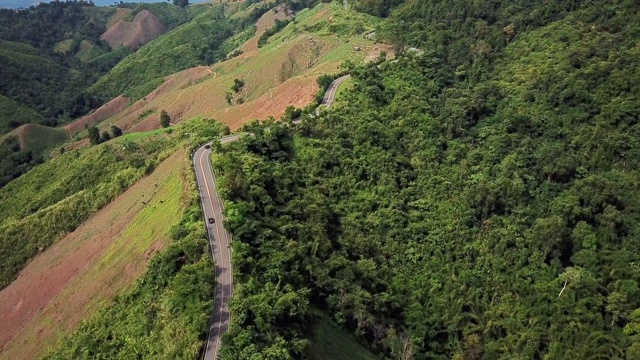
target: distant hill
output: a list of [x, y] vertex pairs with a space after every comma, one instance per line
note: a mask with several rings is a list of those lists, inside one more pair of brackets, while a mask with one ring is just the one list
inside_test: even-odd
[[107, 41], [112, 48], [123, 46], [134, 50], [154, 39], [166, 32], [166, 28], [149, 10], [143, 10], [137, 14], [131, 22], [123, 20], [119, 20], [114, 24], [101, 36], [101, 40]]
[[91, 89], [94, 94], [106, 99], [110, 99], [122, 94], [138, 99], [149, 93], [162, 83], [164, 76], [192, 67], [213, 62], [218, 59], [224, 58], [226, 54], [219, 50], [223, 42], [234, 33], [228, 21], [224, 19], [222, 6], [214, 6], [206, 9], [206, 14], [199, 14], [198, 18], [180, 26], [161, 37], [147, 44], [134, 53], [128, 56], [97, 82]]
[[[23, 106], [31, 108], [33, 112], [40, 114], [40, 118], [53, 117], [60, 114], [59, 104], [65, 103], [68, 97], [73, 96], [69, 92], [75, 89], [73, 85], [76, 81], [69, 69], [57, 63], [49, 56], [29, 45], [0, 40], [0, 61], [3, 65], [0, 69], [0, 94], [17, 102]], [[15, 120], [9, 117], [1, 117], [0, 124], [5, 124]]]

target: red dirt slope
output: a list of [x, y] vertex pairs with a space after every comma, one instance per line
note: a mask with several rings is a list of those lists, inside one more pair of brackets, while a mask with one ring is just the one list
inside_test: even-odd
[[85, 126], [95, 126], [100, 122], [121, 112], [129, 103], [130, 99], [122, 96], [120, 96], [115, 98], [92, 113], [81, 118], [65, 126], [71, 137], [80, 132], [85, 130]]
[[133, 22], [129, 22], [121, 20], [117, 22], [101, 35], [101, 39], [107, 42], [113, 48], [124, 46], [134, 50], [156, 38], [166, 32], [165, 26], [148, 10], [141, 10], [135, 17]]
[[154, 235], [145, 240], [134, 236], [147, 230], [141, 224], [147, 223], [155, 208], [179, 218], [181, 210], [167, 201], [168, 194], [175, 193], [175, 178], [183, 179], [188, 165], [184, 152], [178, 151], [161, 163], [155, 171], [135, 184], [79, 227], [33, 259], [21, 272], [17, 279], [0, 292], [0, 359], [36, 359], [62, 336], [70, 334], [79, 325], [81, 320], [110, 304], [113, 297], [129, 288], [133, 282], [145, 271], [148, 261], [169, 242], [169, 230], [172, 224], [160, 225], [148, 225]]

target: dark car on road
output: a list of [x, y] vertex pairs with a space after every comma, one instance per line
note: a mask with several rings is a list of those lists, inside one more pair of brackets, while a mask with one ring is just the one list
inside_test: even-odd
[[211, 224], [215, 223], [215, 219], [212, 217], [208, 218], [209, 225], [210, 224]]
[[210, 143], [209, 145], [208, 143], [206, 146], [205, 144], [205, 149], [210, 149], [211, 147]]

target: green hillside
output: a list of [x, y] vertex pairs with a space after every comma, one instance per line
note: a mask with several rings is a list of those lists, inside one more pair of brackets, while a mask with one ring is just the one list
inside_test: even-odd
[[[0, 288], [4, 288], [31, 257], [42, 251], [53, 242], [74, 229], [83, 221], [126, 189], [140, 177], [152, 172], [157, 163], [175, 151], [181, 144], [184, 130], [167, 132], [163, 131], [144, 134], [136, 134], [126, 135], [106, 143], [86, 149], [71, 151], [56, 157], [37, 167], [0, 189], [0, 251], [3, 255], [3, 262], [0, 266]], [[214, 134], [215, 124], [191, 124], [189, 128], [196, 140], [206, 134]]]
[[640, 248], [640, 146], [638, 142], [640, 38], [634, 2], [601, 4], [574, 2], [548, 3], [445, 1], [409, 1], [395, 9], [382, 27], [406, 53], [395, 62], [351, 69], [353, 90], [343, 94], [342, 105], [317, 117], [306, 116], [298, 127], [271, 124], [246, 126], [253, 135], [225, 148], [215, 162], [226, 203], [227, 226], [233, 234], [234, 296], [232, 319], [222, 358], [265, 358], [276, 352], [283, 358], [298, 358], [314, 318], [311, 309], [317, 306], [382, 356], [411, 359], [585, 359], [589, 358], [634, 359], [640, 357], [640, 272], [635, 265]]
[[35, 154], [44, 155], [49, 151], [70, 139], [68, 132], [62, 128], [54, 128], [36, 124], [28, 124], [17, 130], [20, 130], [19, 138], [20, 136], [22, 150], [26, 150], [31, 151]]
[[[127, 294], [117, 297], [112, 305], [86, 320], [74, 334], [50, 349], [45, 359], [68, 359], [102, 357], [110, 358], [157, 357], [193, 359], [197, 358], [203, 342], [208, 333], [214, 283], [214, 275], [205, 230], [202, 226], [203, 221], [194, 174], [191, 170], [183, 175], [188, 188], [178, 189], [176, 196], [186, 192], [191, 202], [187, 205], [180, 222], [171, 229], [172, 243], [152, 259], [146, 272]], [[169, 131], [162, 130], [149, 133], [124, 135], [119, 142], [106, 144], [86, 151], [79, 160], [93, 152], [120, 152], [122, 144], [136, 156], [124, 162], [134, 162], [150, 173], [149, 167], [182, 146], [188, 150], [183, 152], [188, 155], [195, 144], [218, 137], [225, 127], [209, 119], [194, 119], [174, 127]], [[115, 176], [115, 181], [141, 176], [140, 172], [128, 165]], [[77, 164], [83, 167], [87, 159]], [[147, 229], [152, 234], [155, 229]], [[98, 161], [103, 161], [101, 154]]]
[[[69, 70], [53, 61], [50, 57], [34, 48], [27, 45], [0, 40], [0, 62], [4, 63], [0, 70], [0, 83], [1, 95], [9, 98], [42, 114], [51, 114], [59, 103], [64, 101], [66, 89], [73, 87], [72, 75]], [[1, 117], [0, 121], [5, 129], [13, 119], [9, 117]]]
[[[353, 36], [373, 36], [396, 47], [394, 61], [357, 66], [347, 62], [340, 68], [352, 76], [335, 105], [318, 113], [301, 110], [301, 124], [271, 121], [249, 123], [242, 130], [252, 134], [216, 149], [212, 160], [224, 206], [227, 229], [232, 233], [233, 291], [230, 328], [223, 338], [220, 359], [640, 359], [640, 93], [640, 28], [637, 1], [588, 2], [584, 1], [525, 2], [514, 0], [355, 0], [328, 5], [299, 13], [299, 17], [264, 39], [261, 55], [277, 47], [301, 30], [335, 35], [350, 42], [328, 56], [343, 59], [359, 51]], [[0, 289], [10, 283], [29, 260], [104, 206], [170, 154], [219, 137], [225, 129], [214, 121], [196, 119], [154, 132], [125, 135], [102, 144], [61, 154], [0, 188]], [[172, 229], [173, 244], [153, 258], [145, 275], [129, 290], [48, 352], [48, 359], [103, 358], [200, 358], [210, 316], [213, 275], [193, 174], [187, 174], [191, 199], [179, 225]], [[251, 23], [269, 7], [249, 1], [236, 20], [224, 17], [224, 5], [203, 5], [187, 10], [156, 4], [176, 28], [133, 53], [108, 52], [85, 62], [110, 71], [91, 87], [92, 94], [105, 99], [121, 93], [140, 99], [162, 82], [162, 77], [189, 67], [220, 60], [252, 32]], [[27, 72], [20, 77], [4, 72], [22, 105], [50, 101], [16, 85], [42, 75], [42, 85], [30, 84], [60, 96], [75, 86], [76, 69], [56, 62], [40, 47], [0, 41], [0, 60]], [[36, 160], [16, 151], [17, 137], [9, 135], [0, 151], [32, 166]], [[319, 1], [286, 1], [296, 10]], [[64, 75], [71, 81], [58, 90], [54, 80]], [[53, 131], [35, 126], [35, 135], [43, 138]], [[14, 104], [0, 97], [0, 110]], [[34, 154], [41, 142], [27, 144]], [[130, 5], [136, 12], [148, 6]], [[48, 109], [32, 107], [44, 115]]]
[[124, 93], [128, 96], [138, 100], [149, 93], [162, 83], [164, 77], [173, 73], [192, 67], [205, 64], [211, 64], [227, 55], [219, 49], [225, 39], [232, 35], [232, 30], [228, 21], [224, 19], [221, 6], [208, 7], [206, 14], [200, 14], [197, 19], [180, 26], [166, 34], [145, 45], [136, 52], [128, 56], [103, 77], [92, 87], [92, 91], [101, 98], [109, 99]]

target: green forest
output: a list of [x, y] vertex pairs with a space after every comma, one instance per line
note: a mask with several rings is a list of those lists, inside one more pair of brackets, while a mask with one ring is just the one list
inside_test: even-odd
[[283, 359], [304, 357], [315, 309], [321, 309], [375, 352], [394, 359], [623, 359], [640, 359], [639, 228], [640, 42], [636, 1], [593, 2], [445, 1], [409, 1], [392, 9], [381, 33], [405, 54], [380, 66], [351, 67], [353, 90], [343, 95], [345, 106], [315, 115], [305, 114], [301, 125], [271, 122], [250, 124], [243, 129], [254, 134], [219, 150], [214, 163], [225, 200], [226, 225], [232, 233], [235, 291], [231, 306], [233, 321], [223, 343], [223, 359]]

